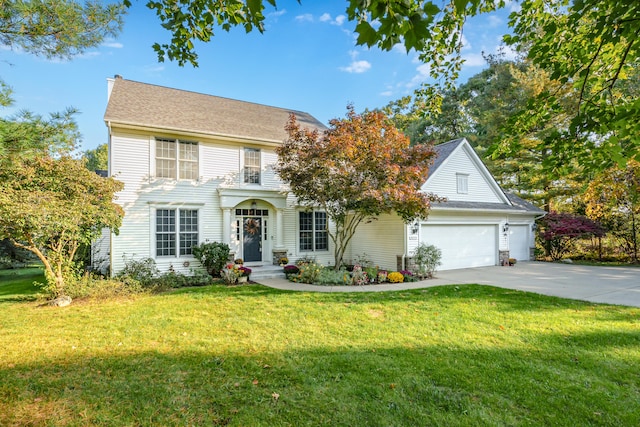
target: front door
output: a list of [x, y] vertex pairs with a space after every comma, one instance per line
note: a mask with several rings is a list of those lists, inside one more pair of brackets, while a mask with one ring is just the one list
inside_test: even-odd
[[245, 217], [243, 220], [243, 254], [245, 262], [257, 262], [262, 261], [262, 219], [259, 217]]

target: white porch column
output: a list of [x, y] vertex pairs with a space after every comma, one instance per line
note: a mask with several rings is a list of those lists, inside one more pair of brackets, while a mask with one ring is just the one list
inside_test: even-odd
[[284, 209], [276, 209], [276, 236], [275, 249], [282, 249], [284, 246], [284, 237], [283, 214]]
[[223, 235], [222, 238], [222, 242], [228, 245], [230, 244], [231, 222], [231, 209], [227, 208], [223, 208], [223, 218], [222, 231]]

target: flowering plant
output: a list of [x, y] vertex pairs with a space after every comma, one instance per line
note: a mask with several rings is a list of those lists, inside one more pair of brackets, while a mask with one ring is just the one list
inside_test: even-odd
[[243, 259], [242, 258], [238, 258], [234, 260], [234, 263], [238, 265], [243, 265], [244, 263]]
[[355, 285], [364, 285], [368, 283], [369, 279], [366, 271], [363, 271], [362, 267], [360, 265], [356, 264], [353, 269], [353, 270], [351, 274], [352, 284]]
[[239, 271], [241, 276], [248, 277], [249, 277], [252, 271], [251, 269], [247, 267], [242, 266], [238, 268]]
[[380, 270], [379, 272], [378, 270], [377, 279], [379, 283], [382, 283], [387, 282], [388, 278], [388, 272], [385, 270]]
[[236, 265], [232, 263], [228, 263], [221, 271], [221, 276], [226, 284], [233, 284], [237, 282], [238, 277], [240, 277], [241, 273], [239, 269]]
[[394, 283], [400, 283], [404, 282], [404, 275], [400, 272], [392, 272], [388, 274], [388, 278], [389, 282]]
[[289, 261], [287, 257], [281, 257], [278, 262], [279, 265], [284, 265], [288, 264]]

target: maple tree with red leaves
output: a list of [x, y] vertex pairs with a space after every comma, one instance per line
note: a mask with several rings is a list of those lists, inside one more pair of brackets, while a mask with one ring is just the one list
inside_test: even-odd
[[432, 146], [424, 144], [411, 146], [409, 139], [397, 129], [384, 113], [375, 111], [358, 114], [348, 105], [346, 118], [331, 120], [329, 129], [321, 133], [301, 128], [292, 114], [286, 127], [289, 137], [276, 151], [278, 155], [276, 170], [283, 181], [287, 182], [300, 205], [324, 210], [336, 228], [327, 230], [334, 245], [335, 268], [340, 268], [346, 248], [359, 225], [381, 214], [395, 212], [406, 222], [427, 217], [432, 201], [439, 200], [437, 196], [419, 191], [427, 178], [429, 168], [435, 156]]
[[606, 230], [597, 222], [583, 216], [564, 213], [551, 212], [543, 218], [538, 223], [540, 227], [538, 236], [541, 240], [547, 256], [554, 260], [559, 260], [570, 251], [577, 239], [594, 236], [601, 237], [606, 234]]

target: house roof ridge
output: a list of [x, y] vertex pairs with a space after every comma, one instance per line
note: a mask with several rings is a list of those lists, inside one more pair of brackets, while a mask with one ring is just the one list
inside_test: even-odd
[[165, 90], [176, 91], [207, 97], [215, 98], [239, 103], [246, 104], [289, 112], [296, 113], [310, 114], [309, 112], [301, 110], [275, 106], [252, 101], [248, 101], [224, 96], [215, 95], [188, 89], [182, 89], [154, 83], [148, 83], [130, 79], [126, 79], [123, 77], [118, 77], [118, 79], [129, 82], [142, 85], [151, 86]]
[[285, 127], [290, 114], [295, 114], [297, 122], [304, 128], [322, 130], [328, 127], [309, 113], [299, 110], [273, 106], [214, 95], [125, 79], [118, 77], [113, 80], [104, 118], [108, 126], [117, 125], [125, 126], [130, 125], [151, 129], [157, 129], [161, 132], [175, 130], [191, 132], [195, 135], [207, 135], [215, 137], [225, 137], [269, 143], [285, 141], [288, 137]]

